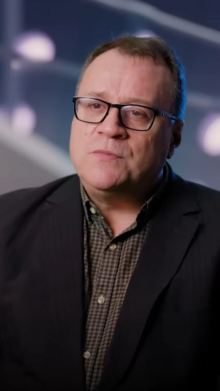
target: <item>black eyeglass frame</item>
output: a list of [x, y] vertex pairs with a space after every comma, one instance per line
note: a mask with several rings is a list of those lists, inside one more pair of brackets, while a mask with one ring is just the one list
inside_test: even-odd
[[[117, 108], [119, 113], [119, 119], [121, 123], [125, 128], [137, 131], [149, 131], [152, 127], [157, 116], [162, 117], [166, 117], [170, 119], [175, 121], [179, 121], [179, 118], [175, 117], [175, 116], [168, 112], [159, 110], [154, 108], [143, 105], [137, 104], [114, 104], [98, 98], [93, 97], [79, 96], [75, 96], [71, 99], [74, 104], [74, 112], [77, 119], [82, 122], [87, 123], [95, 124], [102, 123], [105, 119], [109, 113], [111, 107], [116, 108]], [[126, 106], [130, 106], [141, 107], [149, 109], [154, 113], [154, 118], [153, 116], [152, 122], [149, 128], [145, 130], [141, 130], [133, 128], [126, 126], [125, 125], [122, 119], [121, 112], [121, 108], [125, 107]], [[78, 99], [93, 99], [104, 103], [107, 104], [108, 108], [106, 113], [102, 119], [102, 120], [97, 122], [85, 121], [78, 118], [76, 108], [76, 103]]]

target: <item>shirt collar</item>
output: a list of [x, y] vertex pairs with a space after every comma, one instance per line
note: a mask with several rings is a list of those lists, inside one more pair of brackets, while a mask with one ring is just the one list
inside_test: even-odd
[[[158, 188], [156, 190], [154, 194], [145, 202], [141, 208], [141, 209], [137, 216], [136, 220], [138, 225], [145, 222], [152, 215], [156, 208], [156, 206], [161, 198], [164, 189], [167, 183], [169, 175], [169, 170], [167, 164], [165, 164], [163, 172], [163, 177]], [[89, 198], [81, 182], [80, 183], [80, 189], [84, 212], [86, 217], [87, 221], [92, 221], [93, 215], [96, 214], [102, 216], [100, 212], [96, 206]], [[95, 213], [92, 212], [94, 211]]]
[[153, 194], [143, 205], [139, 213], [138, 213], [136, 221], [137, 221], [138, 225], [142, 223], [142, 224], [149, 220], [155, 212], [159, 202], [162, 198], [162, 195], [165, 187], [168, 181], [169, 174], [169, 170], [167, 164], [164, 165], [164, 166], [162, 179], [159, 185]]
[[90, 209], [92, 205], [92, 203], [89, 198], [81, 182], [80, 183], [80, 187], [81, 197], [83, 205], [84, 212], [86, 217], [87, 221], [90, 221], [91, 219], [91, 213]]

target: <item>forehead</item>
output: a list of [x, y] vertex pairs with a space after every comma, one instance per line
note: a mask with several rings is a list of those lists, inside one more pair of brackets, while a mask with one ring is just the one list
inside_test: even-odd
[[156, 104], [164, 100], [170, 100], [173, 92], [173, 82], [171, 72], [163, 61], [155, 61], [150, 57], [145, 58], [135, 57], [120, 53], [118, 50], [114, 49], [99, 55], [88, 67], [85, 71], [80, 84], [78, 94], [83, 95], [94, 94], [103, 96], [103, 98], [120, 101], [128, 98], [139, 99], [147, 102], [149, 101]]

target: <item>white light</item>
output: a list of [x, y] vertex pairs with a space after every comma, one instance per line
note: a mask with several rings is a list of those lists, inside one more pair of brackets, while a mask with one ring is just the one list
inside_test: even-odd
[[205, 118], [206, 119], [202, 122], [198, 135], [198, 140], [201, 147], [204, 151], [206, 153], [212, 156], [216, 156], [220, 155], [220, 114], [212, 114]]
[[13, 132], [14, 132], [19, 135], [23, 136], [27, 136], [31, 134], [34, 130], [36, 126], [37, 120], [36, 115], [32, 108], [30, 106], [23, 104], [25, 105], [20, 105], [15, 108], [12, 113], [11, 118], [11, 125]]
[[55, 59], [55, 45], [49, 36], [41, 32], [28, 32], [24, 33], [15, 39], [13, 46], [14, 51], [19, 55], [24, 58], [31, 61], [44, 62], [49, 62]]
[[137, 37], [144, 38], [155, 37], [156, 35], [153, 31], [149, 30], [140, 30], [136, 32], [135, 35]]

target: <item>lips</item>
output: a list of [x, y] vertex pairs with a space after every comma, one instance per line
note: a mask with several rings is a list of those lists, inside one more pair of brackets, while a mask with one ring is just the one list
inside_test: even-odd
[[120, 156], [116, 155], [116, 154], [106, 150], [96, 150], [92, 152], [95, 154], [107, 155], [112, 156], [116, 158], [120, 158]]
[[121, 156], [116, 155], [116, 154], [111, 152], [107, 150], [96, 150], [92, 153], [95, 158], [96, 156], [96, 160], [97, 158], [99, 162], [108, 162], [117, 161], [122, 158], [121, 157]]

